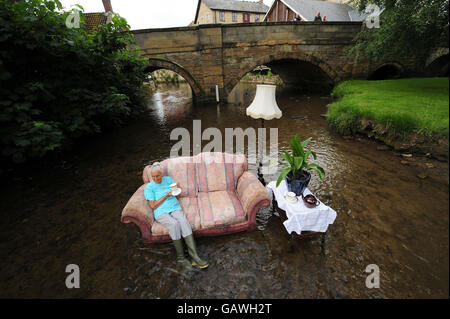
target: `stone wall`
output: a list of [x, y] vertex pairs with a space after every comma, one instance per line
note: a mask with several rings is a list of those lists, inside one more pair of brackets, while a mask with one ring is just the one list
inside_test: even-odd
[[[279, 22], [271, 23], [264, 22], [247, 24], [220, 24], [164, 29], [151, 29], [134, 31], [136, 41], [142, 53], [150, 59], [149, 70], [164, 68], [177, 72], [189, 82], [198, 101], [215, 100], [215, 85], [219, 86], [220, 94], [222, 98], [230, 93], [233, 88], [245, 74], [259, 65], [287, 59], [305, 61], [321, 69], [334, 84], [347, 79], [366, 79], [376, 64], [369, 61], [358, 62], [357, 57], [348, 55], [345, 50], [352, 44], [353, 37], [361, 30], [361, 22], [329, 22], [325, 24], [310, 22]], [[392, 61], [407, 69], [414, 65], [410, 63], [404, 66], [400, 61]]]

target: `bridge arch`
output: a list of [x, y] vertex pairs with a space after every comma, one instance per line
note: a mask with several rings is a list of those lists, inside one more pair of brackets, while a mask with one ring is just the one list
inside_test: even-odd
[[447, 49], [447, 53], [439, 56], [434, 57], [434, 59], [430, 60], [426, 66], [425, 71], [426, 75], [429, 76], [447, 76], [448, 78], [449, 60], [449, 54]]
[[184, 78], [189, 84], [192, 90], [194, 97], [201, 95], [202, 91], [196, 80], [194, 78], [188, 71], [178, 64], [174, 62], [166, 60], [154, 58], [149, 58], [148, 65], [146, 72], [152, 72], [161, 69], [167, 69], [172, 71], [178, 74]]
[[404, 68], [400, 63], [396, 62], [386, 62], [376, 66], [370, 71], [367, 79], [370, 80], [378, 80], [391, 79], [398, 78], [402, 76], [404, 72]]
[[266, 55], [260, 56], [253, 59], [251, 65], [250, 63], [240, 68], [240, 69], [236, 76], [229, 79], [225, 83], [225, 89], [228, 95], [236, 85], [237, 85], [244, 75], [251, 71], [258, 66], [263, 65], [269, 65], [276, 62], [281, 61], [287, 61], [289, 60], [307, 63], [321, 70], [326, 76], [333, 84], [341, 80], [340, 78], [335, 70], [328, 64], [324, 61], [317, 57], [313, 55], [300, 52], [277, 52], [277, 53]]

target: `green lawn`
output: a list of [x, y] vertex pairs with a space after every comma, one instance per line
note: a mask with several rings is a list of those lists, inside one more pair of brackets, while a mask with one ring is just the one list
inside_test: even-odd
[[413, 78], [411, 79], [386, 80], [378, 81], [354, 80], [344, 82], [335, 87], [332, 94], [339, 99], [329, 107], [327, 118], [331, 126], [335, 127], [340, 132], [346, 134], [357, 131], [360, 126], [360, 119], [365, 118], [370, 119], [377, 123], [386, 125], [391, 133], [403, 135], [414, 132], [423, 134], [431, 138], [449, 138], [449, 78]]

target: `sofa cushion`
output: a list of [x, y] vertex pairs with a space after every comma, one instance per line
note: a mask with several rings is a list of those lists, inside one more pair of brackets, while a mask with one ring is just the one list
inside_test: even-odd
[[225, 191], [235, 191], [238, 179], [244, 171], [247, 171], [247, 161], [244, 154], [235, 155], [227, 153], [211, 152], [205, 152], [195, 156], [198, 192]]
[[198, 192], [198, 204], [201, 228], [203, 229], [207, 228], [211, 228], [223, 225], [228, 225], [246, 221], [246, 216], [239, 199], [234, 191], [216, 191], [212, 192]]
[[[179, 157], [177, 158], [169, 158], [161, 162], [163, 176], [167, 175], [173, 178], [179, 185], [182, 190], [180, 196], [185, 197], [187, 196], [192, 197], [197, 197], [196, 172], [195, 174], [196, 167], [192, 157]], [[144, 168], [143, 177], [144, 183], [148, 183], [152, 180], [150, 166]]]
[[201, 225], [199, 211], [198, 202], [196, 197], [181, 197], [179, 198], [178, 198], [180, 205], [186, 215], [189, 222], [193, 231], [201, 228]]
[[[197, 198], [193, 197], [179, 197], [178, 200], [190, 224], [193, 231], [198, 230], [201, 226], [200, 221], [199, 210], [197, 202]], [[168, 235], [169, 233], [168, 229], [158, 222], [154, 221], [152, 228], [152, 234], [155, 236]]]

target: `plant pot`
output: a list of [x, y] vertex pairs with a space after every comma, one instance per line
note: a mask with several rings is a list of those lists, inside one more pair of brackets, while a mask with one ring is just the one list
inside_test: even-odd
[[297, 196], [301, 196], [304, 190], [307, 186], [311, 178], [311, 174], [307, 171], [303, 171], [303, 173], [308, 176], [304, 179], [292, 179], [288, 176], [285, 177], [285, 178], [287, 185], [289, 191], [294, 192]]

